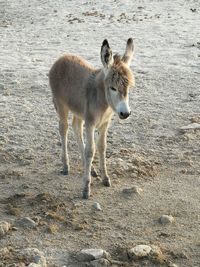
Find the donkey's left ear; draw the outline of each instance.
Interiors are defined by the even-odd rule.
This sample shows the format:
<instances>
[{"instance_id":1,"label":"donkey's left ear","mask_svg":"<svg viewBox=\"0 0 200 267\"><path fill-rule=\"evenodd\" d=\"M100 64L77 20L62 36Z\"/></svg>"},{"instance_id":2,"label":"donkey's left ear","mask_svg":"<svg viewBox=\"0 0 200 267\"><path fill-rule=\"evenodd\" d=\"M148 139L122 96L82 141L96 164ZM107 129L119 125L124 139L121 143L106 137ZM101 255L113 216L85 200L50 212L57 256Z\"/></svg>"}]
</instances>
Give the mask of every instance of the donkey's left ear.
<instances>
[{"instance_id":1,"label":"donkey's left ear","mask_svg":"<svg viewBox=\"0 0 200 267\"><path fill-rule=\"evenodd\" d=\"M101 49L101 60L103 65L105 69L108 69L111 65L112 67L113 62L113 58L112 51L110 48L108 41L105 39L102 44Z\"/></svg>"},{"instance_id":2,"label":"donkey's left ear","mask_svg":"<svg viewBox=\"0 0 200 267\"><path fill-rule=\"evenodd\" d=\"M125 53L123 57L122 56L122 61L129 66L130 66L132 58L133 58L134 50L134 46L132 37L131 39L130 37L127 41L127 43Z\"/></svg>"}]
</instances>

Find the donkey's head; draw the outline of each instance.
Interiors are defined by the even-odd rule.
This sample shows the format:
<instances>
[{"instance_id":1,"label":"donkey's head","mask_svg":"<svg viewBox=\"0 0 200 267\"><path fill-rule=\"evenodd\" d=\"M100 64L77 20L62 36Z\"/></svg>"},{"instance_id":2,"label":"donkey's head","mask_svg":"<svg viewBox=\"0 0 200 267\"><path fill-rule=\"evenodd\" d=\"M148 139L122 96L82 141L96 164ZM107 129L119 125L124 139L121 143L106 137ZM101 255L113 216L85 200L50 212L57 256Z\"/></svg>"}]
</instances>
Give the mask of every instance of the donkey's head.
<instances>
[{"instance_id":1,"label":"donkey's head","mask_svg":"<svg viewBox=\"0 0 200 267\"><path fill-rule=\"evenodd\" d=\"M104 80L106 91L106 95L107 101L109 105L113 110L115 112L119 115L120 119L126 119L131 113L129 105L129 98L128 94L130 86L134 86L134 77L129 67L133 56L133 52L134 48L132 38L129 38L127 42L125 53L122 58L117 54L113 57L108 41L106 40L103 41L101 49L101 60L104 68L104 72L105 76Z\"/></svg>"}]
</instances>

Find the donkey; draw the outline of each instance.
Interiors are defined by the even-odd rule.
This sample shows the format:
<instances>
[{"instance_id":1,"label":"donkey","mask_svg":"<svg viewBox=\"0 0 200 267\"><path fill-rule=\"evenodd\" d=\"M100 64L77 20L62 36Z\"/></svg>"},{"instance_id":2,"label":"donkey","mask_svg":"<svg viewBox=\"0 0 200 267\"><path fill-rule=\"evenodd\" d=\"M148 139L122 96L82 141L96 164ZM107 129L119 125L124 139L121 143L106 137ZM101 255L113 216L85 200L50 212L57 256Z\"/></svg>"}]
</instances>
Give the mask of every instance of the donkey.
<instances>
[{"instance_id":1,"label":"donkey","mask_svg":"<svg viewBox=\"0 0 200 267\"><path fill-rule=\"evenodd\" d=\"M67 150L67 138L68 126L67 117L70 110L73 116L72 126L75 132L81 154L82 162L84 167L83 192L83 198L88 199L90 195L90 191L92 164L95 151L95 146L94 137L95 129L98 129L99 136L97 144L99 155L100 168L102 179L104 186L112 186L107 172L106 163L106 143L108 127L114 113L117 113L120 119L127 119L131 113L129 105L129 99L128 95L130 87L134 85L134 77L132 72L129 67L133 56L134 47L132 38L128 38L125 52L122 58L117 54L113 56L112 51L107 40L104 40L101 47L101 61L103 65L103 69L96 69L91 66L81 57L74 55L66 55L58 59L52 67L49 73L50 86L52 91L54 105L59 117L59 128L62 144L62 152L63 174L67 175L69 171L69 162ZM84 145L83 136L83 123L85 126L86 139Z\"/></svg>"}]
</instances>

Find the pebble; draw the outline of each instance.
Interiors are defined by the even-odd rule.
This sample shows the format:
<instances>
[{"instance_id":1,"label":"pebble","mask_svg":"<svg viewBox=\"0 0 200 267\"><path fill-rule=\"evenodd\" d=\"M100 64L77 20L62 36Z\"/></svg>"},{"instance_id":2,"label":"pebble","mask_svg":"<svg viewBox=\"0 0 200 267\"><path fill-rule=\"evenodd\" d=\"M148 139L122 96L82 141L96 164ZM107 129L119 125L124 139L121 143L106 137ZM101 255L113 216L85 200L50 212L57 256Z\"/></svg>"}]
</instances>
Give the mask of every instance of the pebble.
<instances>
[{"instance_id":1,"label":"pebble","mask_svg":"<svg viewBox=\"0 0 200 267\"><path fill-rule=\"evenodd\" d=\"M93 205L94 209L99 211L103 210L102 209L99 203L98 202L94 202Z\"/></svg>"},{"instance_id":2,"label":"pebble","mask_svg":"<svg viewBox=\"0 0 200 267\"><path fill-rule=\"evenodd\" d=\"M17 220L17 224L20 226L22 226L26 228L36 228L37 224L35 221L28 217L24 217L24 218Z\"/></svg>"},{"instance_id":3,"label":"pebble","mask_svg":"<svg viewBox=\"0 0 200 267\"><path fill-rule=\"evenodd\" d=\"M77 257L78 261L83 262L96 260L101 258L105 258L109 257L109 254L105 251L102 249L82 249L81 251L77 253Z\"/></svg>"},{"instance_id":4,"label":"pebble","mask_svg":"<svg viewBox=\"0 0 200 267\"><path fill-rule=\"evenodd\" d=\"M142 191L143 193L143 189L141 189L141 188L137 186L135 186L128 188L124 188L122 191L123 193L129 195L136 194L141 195Z\"/></svg>"},{"instance_id":5,"label":"pebble","mask_svg":"<svg viewBox=\"0 0 200 267\"><path fill-rule=\"evenodd\" d=\"M157 260L155 261L161 264L163 264L165 261L165 257L162 252L160 248L158 246L152 245L151 246L147 245L138 245L132 248L128 251L128 256L133 260L137 260L148 257L149 258L153 259L151 260Z\"/></svg>"},{"instance_id":6,"label":"pebble","mask_svg":"<svg viewBox=\"0 0 200 267\"><path fill-rule=\"evenodd\" d=\"M0 237L3 237L11 228L11 224L5 221L1 221L3 222L0 222Z\"/></svg>"},{"instance_id":7,"label":"pebble","mask_svg":"<svg viewBox=\"0 0 200 267\"><path fill-rule=\"evenodd\" d=\"M130 249L128 252L129 257L132 259L137 259L145 257L149 255L152 249L150 246L146 245L139 245L135 246L136 247Z\"/></svg>"},{"instance_id":8,"label":"pebble","mask_svg":"<svg viewBox=\"0 0 200 267\"><path fill-rule=\"evenodd\" d=\"M180 130L180 131L184 131L182 132L189 130L195 130L200 129L200 124L198 123L193 123L191 124L190 124L186 126L181 127Z\"/></svg>"},{"instance_id":9,"label":"pebble","mask_svg":"<svg viewBox=\"0 0 200 267\"><path fill-rule=\"evenodd\" d=\"M166 224L173 223L175 220L173 216L171 215L162 215L160 218L161 225L162 224Z\"/></svg>"}]
</instances>

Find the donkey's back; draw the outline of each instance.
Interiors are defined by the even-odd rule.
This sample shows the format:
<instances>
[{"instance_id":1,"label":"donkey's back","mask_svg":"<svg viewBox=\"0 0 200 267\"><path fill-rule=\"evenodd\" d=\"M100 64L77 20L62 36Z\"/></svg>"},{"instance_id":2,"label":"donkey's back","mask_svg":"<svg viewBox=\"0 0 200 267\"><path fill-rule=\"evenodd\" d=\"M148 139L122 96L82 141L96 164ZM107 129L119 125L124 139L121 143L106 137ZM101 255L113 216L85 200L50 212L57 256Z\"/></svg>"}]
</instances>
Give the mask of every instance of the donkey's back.
<instances>
[{"instance_id":1,"label":"donkey's back","mask_svg":"<svg viewBox=\"0 0 200 267\"><path fill-rule=\"evenodd\" d=\"M65 103L68 107L70 109L76 113L82 114L84 108L83 101L78 100L84 98L85 94L85 89L89 78L94 71L95 71L93 67L89 65L89 63L79 56L71 55L65 55L58 59L54 64L51 69L49 73L49 77L51 89L53 94L54 102L57 106L56 102L61 102Z\"/></svg>"}]
</instances>

